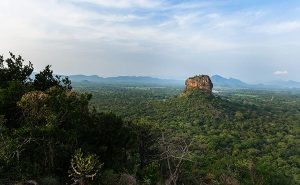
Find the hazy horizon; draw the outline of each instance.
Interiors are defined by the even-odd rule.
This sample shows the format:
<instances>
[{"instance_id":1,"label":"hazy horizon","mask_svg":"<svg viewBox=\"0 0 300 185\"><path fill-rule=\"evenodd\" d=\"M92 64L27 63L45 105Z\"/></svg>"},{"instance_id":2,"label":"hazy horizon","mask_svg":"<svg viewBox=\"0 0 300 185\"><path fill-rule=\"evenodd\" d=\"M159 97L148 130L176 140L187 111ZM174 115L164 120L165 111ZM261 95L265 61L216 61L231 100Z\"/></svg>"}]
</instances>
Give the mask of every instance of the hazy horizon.
<instances>
[{"instance_id":1,"label":"hazy horizon","mask_svg":"<svg viewBox=\"0 0 300 185\"><path fill-rule=\"evenodd\" d=\"M181 79L198 74L219 75L229 78L236 78L249 83L264 82L278 80L291 80L300 81L300 74L298 70L300 66L300 53L298 49L300 45L300 1L295 0L285 1L232 0L216 1L202 1L188 0L183 2L175 0L84 0L1 0L0 5L0 53L7 57L9 51L23 56L25 60L33 63L36 71L41 70L46 64L51 64L56 73L66 75L74 75L79 74L104 76L147 76L163 78Z\"/></svg>"}]
</instances>

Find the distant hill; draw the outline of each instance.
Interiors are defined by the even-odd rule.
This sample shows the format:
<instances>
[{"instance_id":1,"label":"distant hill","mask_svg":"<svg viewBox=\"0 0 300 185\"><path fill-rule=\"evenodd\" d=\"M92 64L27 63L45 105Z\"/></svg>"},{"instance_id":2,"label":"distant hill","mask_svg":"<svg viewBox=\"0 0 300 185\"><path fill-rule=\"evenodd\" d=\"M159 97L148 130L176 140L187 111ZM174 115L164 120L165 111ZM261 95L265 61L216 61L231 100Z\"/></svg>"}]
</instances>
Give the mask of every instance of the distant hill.
<instances>
[{"instance_id":1,"label":"distant hill","mask_svg":"<svg viewBox=\"0 0 300 185\"><path fill-rule=\"evenodd\" d=\"M218 75L215 75L211 77L211 79L214 85L214 87L223 87L240 88L246 88L252 86L248 84L241 81L237 79L232 78L228 78L228 79Z\"/></svg>"},{"instance_id":2,"label":"distant hill","mask_svg":"<svg viewBox=\"0 0 300 185\"><path fill-rule=\"evenodd\" d=\"M106 77L101 77L97 75L70 75L69 77L72 82L90 82L95 83L118 84L140 84L171 85L175 85L184 86L184 80L165 79L157 78L146 76L128 76ZM211 80L215 88L219 87L220 88L224 88L245 89L243 88L250 89L300 89L300 82L289 80L291 81L273 81L264 83L256 84L249 84L235 78L226 78L219 75L211 76Z\"/></svg>"},{"instance_id":3,"label":"distant hill","mask_svg":"<svg viewBox=\"0 0 300 185\"><path fill-rule=\"evenodd\" d=\"M101 77L100 77L96 75L86 76L88 75L72 75L68 77L72 80L70 81L79 82L85 81L94 82L99 82L103 80L105 78Z\"/></svg>"},{"instance_id":4,"label":"distant hill","mask_svg":"<svg viewBox=\"0 0 300 185\"><path fill-rule=\"evenodd\" d=\"M184 80L164 79L157 78L145 76L128 76L108 77L106 78L95 75L90 76L84 75L72 75L68 77L74 82L86 82L109 83L137 83L142 84L140 83L147 84L175 84L184 86ZM215 75L211 77L211 79L215 87L225 87L238 88L242 88L249 87L249 85L237 79L231 78L228 79L218 75Z\"/></svg>"},{"instance_id":5,"label":"distant hill","mask_svg":"<svg viewBox=\"0 0 300 185\"><path fill-rule=\"evenodd\" d=\"M215 75L211 77L211 79L214 85L214 87L223 87L234 88L241 89L239 88L256 89L300 89L300 82L289 80L291 81L283 81L285 80L277 81L273 81L264 83L256 84L249 84L242 81L238 79L232 78L225 78L219 75Z\"/></svg>"},{"instance_id":6,"label":"distant hill","mask_svg":"<svg viewBox=\"0 0 300 185\"><path fill-rule=\"evenodd\" d=\"M68 77L74 82L87 82L106 83L120 83L139 84L156 84L169 85L167 84L174 85L178 85L183 84L183 81L170 79L164 79L156 78L145 76L125 76L111 77L103 78L105 77L100 77L96 75L89 76L83 75L72 75Z\"/></svg>"},{"instance_id":7,"label":"distant hill","mask_svg":"<svg viewBox=\"0 0 300 185\"><path fill-rule=\"evenodd\" d=\"M291 80L287 81L279 80L277 81L273 81L265 83L264 85L269 87L276 88L294 89L299 89L300 87L300 82L295 81Z\"/></svg>"}]
</instances>

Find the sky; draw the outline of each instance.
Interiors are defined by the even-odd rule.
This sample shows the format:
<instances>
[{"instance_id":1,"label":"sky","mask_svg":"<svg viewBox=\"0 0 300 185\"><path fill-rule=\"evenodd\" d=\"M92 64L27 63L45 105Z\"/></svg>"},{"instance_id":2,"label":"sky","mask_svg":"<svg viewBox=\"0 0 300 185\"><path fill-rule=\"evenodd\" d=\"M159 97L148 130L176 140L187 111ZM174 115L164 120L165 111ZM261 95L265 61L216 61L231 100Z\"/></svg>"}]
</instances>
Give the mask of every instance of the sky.
<instances>
[{"instance_id":1,"label":"sky","mask_svg":"<svg viewBox=\"0 0 300 185\"><path fill-rule=\"evenodd\" d=\"M0 55L8 56L9 51L23 56L26 61L31 61L34 65L35 71L40 71L46 64L51 64L55 73L67 75L76 74L107 76L122 76L126 75L149 76L164 78L183 79L197 74L220 75L227 77L238 78L246 82L263 82L275 80L293 80L300 81L300 0L294 0L178 0L0 0Z\"/></svg>"}]
</instances>

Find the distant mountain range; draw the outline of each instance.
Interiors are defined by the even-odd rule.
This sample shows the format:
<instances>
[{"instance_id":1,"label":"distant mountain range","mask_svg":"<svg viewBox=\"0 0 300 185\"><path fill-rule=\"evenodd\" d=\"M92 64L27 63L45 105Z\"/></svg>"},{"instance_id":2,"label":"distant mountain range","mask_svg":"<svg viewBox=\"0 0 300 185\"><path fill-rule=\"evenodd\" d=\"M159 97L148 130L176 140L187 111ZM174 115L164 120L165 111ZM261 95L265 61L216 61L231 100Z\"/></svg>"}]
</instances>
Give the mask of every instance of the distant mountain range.
<instances>
[{"instance_id":1,"label":"distant mountain range","mask_svg":"<svg viewBox=\"0 0 300 185\"><path fill-rule=\"evenodd\" d=\"M104 83L111 84L109 83L128 84L145 84L168 85L177 85L184 86L184 80L164 79L157 78L145 76L129 76L107 77L102 77L95 75L88 76L86 75L70 75L69 77L72 82L85 82L100 83ZM273 81L265 83L255 84L249 84L242 81L238 79L232 78L225 78L219 75L210 76L215 88L226 88L245 89L243 88L250 89L300 89L300 82L289 80L291 81Z\"/></svg>"},{"instance_id":2,"label":"distant mountain range","mask_svg":"<svg viewBox=\"0 0 300 185\"><path fill-rule=\"evenodd\" d=\"M240 80L232 78L228 78L228 79L218 75L215 75L211 77L211 79L213 83L214 87L222 87L239 88L246 88L250 86L250 85L244 82L243 82Z\"/></svg>"},{"instance_id":3,"label":"distant mountain range","mask_svg":"<svg viewBox=\"0 0 300 185\"><path fill-rule=\"evenodd\" d=\"M272 87L275 88L280 88L278 87L285 88L300 88L300 82L295 81L291 80L287 81L280 80L278 81L273 81L263 84L266 86Z\"/></svg>"},{"instance_id":4,"label":"distant mountain range","mask_svg":"<svg viewBox=\"0 0 300 185\"><path fill-rule=\"evenodd\" d=\"M74 82L87 82L106 83L117 83L136 84L155 84L168 85L166 84L175 85L181 84L184 82L180 80L167 79L163 79L145 76L127 76L109 77L105 77L107 78L96 76L98 75L85 76L87 75L70 75L69 78Z\"/></svg>"},{"instance_id":5,"label":"distant mountain range","mask_svg":"<svg viewBox=\"0 0 300 185\"><path fill-rule=\"evenodd\" d=\"M211 77L211 79L214 85L214 87L223 87L238 88L257 89L300 89L300 82L292 81L283 81L285 80L277 81L273 81L265 83L255 84L249 84L237 79L232 78L228 78L228 79L218 75L215 75Z\"/></svg>"}]
</instances>

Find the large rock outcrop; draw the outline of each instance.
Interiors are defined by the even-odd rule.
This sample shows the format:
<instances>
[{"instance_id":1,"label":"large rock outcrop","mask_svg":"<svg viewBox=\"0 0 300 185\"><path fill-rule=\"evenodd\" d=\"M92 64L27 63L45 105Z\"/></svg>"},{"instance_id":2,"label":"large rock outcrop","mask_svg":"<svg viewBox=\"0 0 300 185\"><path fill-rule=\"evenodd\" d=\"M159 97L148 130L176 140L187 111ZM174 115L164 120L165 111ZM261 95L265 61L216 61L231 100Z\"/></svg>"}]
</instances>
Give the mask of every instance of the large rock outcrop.
<instances>
[{"instance_id":1,"label":"large rock outcrop","mask_svg":"<svg viewBox=\"0 0 300 185\"><path fill-rule=\"evenodd\" d=\"M188 78L185 82L185 88L184 93L187 93L193 90L199 90L203 92L208 94L212 94L212 90L213 86L212 82L209 76L207 75L199 75L192 77Z\"/></svg>"}]
</instances>

